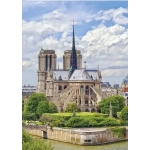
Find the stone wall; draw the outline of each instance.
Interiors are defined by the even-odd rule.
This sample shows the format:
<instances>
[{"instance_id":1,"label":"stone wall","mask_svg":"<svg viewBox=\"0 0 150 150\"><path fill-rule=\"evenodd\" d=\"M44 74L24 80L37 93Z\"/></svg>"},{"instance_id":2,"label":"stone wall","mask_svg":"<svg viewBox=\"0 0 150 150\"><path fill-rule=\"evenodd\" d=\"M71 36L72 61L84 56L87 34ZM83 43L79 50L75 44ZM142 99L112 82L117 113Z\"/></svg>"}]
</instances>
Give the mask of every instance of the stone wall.
<instances>
[{"instance_id":1,"label":"stone wall","mask_svg":"<svg viewBox=\"0 0 150 150\"><path fill-rule=\"evenodd\" d=\"M33 135L49 139L59 141L75 144L82 145L97 145L114 142L125 140L128 140L128 129L126 129L126 133L124 137L125 138L119 138L118 135L114 135L112 131L108 129L104 129L100 128L99 129L91 128L85 129L87 128L79 129L68 129L56 128L50 129L50 127L47 127L47 131L39 127L35 126L36 127L28 128L23 128L32 135Z\"/></svg>"}]
</instances>

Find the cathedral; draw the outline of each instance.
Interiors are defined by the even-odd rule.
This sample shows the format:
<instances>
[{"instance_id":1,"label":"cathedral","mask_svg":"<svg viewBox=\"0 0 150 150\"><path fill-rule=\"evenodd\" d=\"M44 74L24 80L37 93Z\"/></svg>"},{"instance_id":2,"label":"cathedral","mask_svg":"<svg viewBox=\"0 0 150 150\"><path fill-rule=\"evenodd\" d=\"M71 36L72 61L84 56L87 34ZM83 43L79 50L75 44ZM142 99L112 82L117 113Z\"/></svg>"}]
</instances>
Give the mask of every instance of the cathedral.
<instances>
[{"instance_id":1,"label":"cathedral","mask_svg":"<svg viewBox=\"0 0 150 150\"><path fill-rule=\"evenodd\" d=\"M38 56L38 68L37 75L38 77L37 88L36 92L41 93L45 93L48 100L56 104L57 107L59 112L63 112L68 104L75 103L77 104L78 108L79 111L84 112L96 112L97 110L97 105L100 100L101 102L102 96L101 83L102 79L101 72L98 66L98 70L90 70L82 67L82 56L81 51L76 49L75 45L74 24L73 26L72 48L72 50L68 50L64 51L63 60L63 69L56 69L57 56L55 52L55 50L44 50L42 47L41 49Z\"/></svg>"}]
</instances>

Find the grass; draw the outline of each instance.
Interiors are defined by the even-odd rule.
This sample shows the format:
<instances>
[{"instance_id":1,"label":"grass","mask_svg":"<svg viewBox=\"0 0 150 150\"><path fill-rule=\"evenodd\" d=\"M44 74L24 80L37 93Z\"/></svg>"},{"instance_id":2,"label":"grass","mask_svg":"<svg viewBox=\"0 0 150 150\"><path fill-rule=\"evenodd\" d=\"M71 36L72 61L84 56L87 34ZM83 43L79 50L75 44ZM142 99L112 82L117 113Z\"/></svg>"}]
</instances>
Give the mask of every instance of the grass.
<instances>
[{"instance_id":1,"label":"grass","mask_svg":"<svg viewBox=\"0 0 150 150\"><path fill-rule=\"evenodd\" d=\"M100 115L104 115L100 113L98 113L84 112L76 112L76 116L85 116L85 115L89 116ZM52 114L48 113L47 114L59 116L72 116L73 113L50 113ZM46 114L46 113L45 112L45 114Z\"/></svg>"}]
</instances>

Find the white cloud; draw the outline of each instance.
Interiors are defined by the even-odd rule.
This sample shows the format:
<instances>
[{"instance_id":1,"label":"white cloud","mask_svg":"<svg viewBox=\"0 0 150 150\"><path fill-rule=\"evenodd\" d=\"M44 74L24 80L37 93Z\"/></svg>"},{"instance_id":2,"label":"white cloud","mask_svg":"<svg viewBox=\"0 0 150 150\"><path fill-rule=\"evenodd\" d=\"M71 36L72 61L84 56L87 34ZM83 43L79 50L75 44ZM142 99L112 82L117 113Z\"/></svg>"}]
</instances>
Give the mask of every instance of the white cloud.
<instances>
[{"instance_id":1,"label":"white cloud","mask_svg":"<svg viewBox=\"0 0 150 150\"><path fill-rule=\"evenodd\" d=\"M114 23L119 24L128 24L128 18L123 15L128 13L128 10L125 8L119 7L121 8L116 9L104 10L99 11L98 13L90 16L86 21L87 22L91 22L89 21L96 20L107 21L112 20Z\"/></svg>"},{"instance_id":2,"label":"white cloud","mask_svg":"<svg viewBox=\"0 0 150 150\"><path fill-rule=\"evenodd\" d=\"M76 36L76 47L82 51L83 59L83 63L85 59L87 63L87 68L92 68L97 69L97 65L99 64L101 68L105 68L105 70L102 70L102 76L119 76L123 75L124 77L127 73L128 59L128 30L124 27L119 24L126 24L127 22L126 18L123 18L123 13L126 13L128 11L124 8L120 8L118 9L111 9L107 11L101 11L96 14L92 14L92 15L88 13L83 11L74 12L71 15L70 12L64 12L57 9L40 17L42 21L32 21L28 22L23 20L23 27L22 31L23 43L23 57L30 59L31 61L23 59L22 65L23 69L25 68L32 67L34 71L37 69L37 59L41 46L45 49L52 49L56 50L58 60L62 60L62 57L65 50L71 49L72 35L72 19L75 15L75 24L80 24L89 19L94 20L94 16L96 20L113 20L116 24L110 27L107 27L104 25L95 26L92 30L87 32L84 36L80 37ZM59 68L62 68L62 62L59 62Z\"/></svg>"}]
</instances>

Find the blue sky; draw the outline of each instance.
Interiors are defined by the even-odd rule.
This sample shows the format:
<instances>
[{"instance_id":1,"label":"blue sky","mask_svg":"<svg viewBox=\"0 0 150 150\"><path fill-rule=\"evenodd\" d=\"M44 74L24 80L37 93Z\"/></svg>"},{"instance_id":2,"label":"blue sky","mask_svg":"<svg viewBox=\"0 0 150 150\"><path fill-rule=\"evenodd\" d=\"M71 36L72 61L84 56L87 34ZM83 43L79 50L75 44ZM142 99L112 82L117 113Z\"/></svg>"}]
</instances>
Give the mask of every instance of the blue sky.
<instances>
[{"instance_id":1,"label":"blue sky","mask_svg":"<svg viewBox=\"0 0 150 150\"><path fill-rule=\"evenodd\" d=\"M102 72L103 80L104 82L108 81L112 84L116 83L121 84L122 80L128 72L128 2L126 1L119 2L119 1L109 1L81 2L68 2L40 1L42 2L35 1L29 2L22 2L22 20L23 24L22 31L22 40L23 38L22 47L23 45L22 54L23 59L22 64L22 69L23 73L22 84L37 85L37 59L39 51L41 46L46 49L55 49L57 56L57 62L61 68L62 66L62 61L63 51L67 49L71 49L72 31L72 20L75 20L76 47L81 50L83 57L83 63L86 59L88 69L96 69L99 63Z\"/></svg>"}]
</instances>

